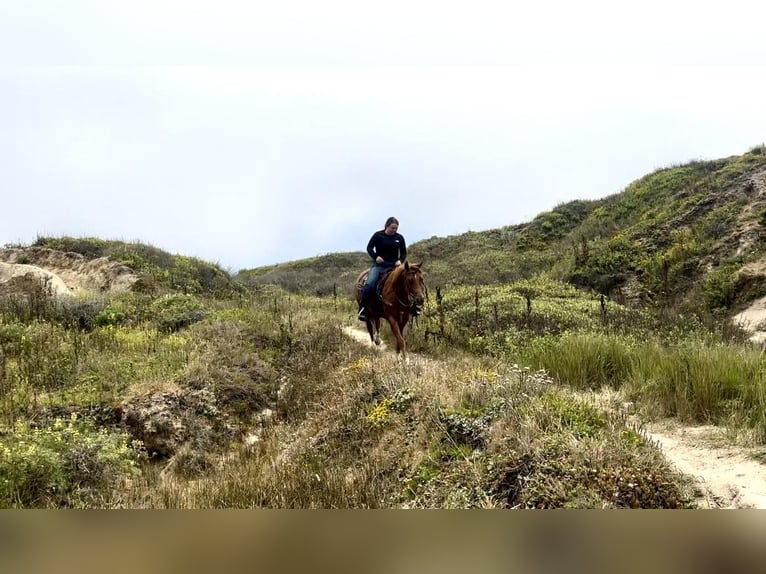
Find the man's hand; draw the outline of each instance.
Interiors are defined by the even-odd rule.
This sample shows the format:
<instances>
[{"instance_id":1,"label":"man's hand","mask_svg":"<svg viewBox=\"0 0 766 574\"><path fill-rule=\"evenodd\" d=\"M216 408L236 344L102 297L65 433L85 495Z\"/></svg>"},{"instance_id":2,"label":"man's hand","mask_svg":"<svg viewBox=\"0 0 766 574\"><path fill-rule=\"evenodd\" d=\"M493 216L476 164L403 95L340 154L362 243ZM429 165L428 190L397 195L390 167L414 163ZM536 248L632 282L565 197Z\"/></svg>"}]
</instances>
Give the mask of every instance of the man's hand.
<instances>
[{"instance_id":1,"label":"man's hand","mask_svg":"<svg viewBox=\"0 0 766 574\"><path fill-rule=\"evenodd\" d=\"M375 260L376 262L376 263L380 264L384 262L383 258L381 256L377 256Z\"/></svg>"},{"instance_id":2,"label":"man's hand","mask_svg":"<svg viewBox=\"0 0 766 574\"><path fill-rule=\"evenodd\" d=\"M402 265L401 261L397 260L395 263L395 267L397 267L401 265Z\"/></svg>"}]
</instances>

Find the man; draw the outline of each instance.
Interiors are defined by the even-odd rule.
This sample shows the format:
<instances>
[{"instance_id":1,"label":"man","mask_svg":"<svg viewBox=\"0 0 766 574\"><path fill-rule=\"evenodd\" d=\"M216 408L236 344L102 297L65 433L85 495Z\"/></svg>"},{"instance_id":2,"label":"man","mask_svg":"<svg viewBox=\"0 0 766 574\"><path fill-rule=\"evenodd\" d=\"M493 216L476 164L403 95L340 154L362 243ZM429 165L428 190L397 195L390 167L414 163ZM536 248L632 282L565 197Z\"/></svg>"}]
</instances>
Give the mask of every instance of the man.
<instances>
[{"instance_id":1,"label":"man","mask_svg":"<svg viewBox=\"0 0 766 574\"><path fill-rule=\"evenodd\" d=\"M368 243L366 251L373 260L373 264L368 275L367 280L363 288L359 308L358 318L362 321L367 321L367 308L370 295L374 292L376 284L383 270L398 267L407 257L406 243L404 237L398 233L399 221L394 217L389 217L385 223L384 229L374 233Z\"/></svg>"}]
</instances>

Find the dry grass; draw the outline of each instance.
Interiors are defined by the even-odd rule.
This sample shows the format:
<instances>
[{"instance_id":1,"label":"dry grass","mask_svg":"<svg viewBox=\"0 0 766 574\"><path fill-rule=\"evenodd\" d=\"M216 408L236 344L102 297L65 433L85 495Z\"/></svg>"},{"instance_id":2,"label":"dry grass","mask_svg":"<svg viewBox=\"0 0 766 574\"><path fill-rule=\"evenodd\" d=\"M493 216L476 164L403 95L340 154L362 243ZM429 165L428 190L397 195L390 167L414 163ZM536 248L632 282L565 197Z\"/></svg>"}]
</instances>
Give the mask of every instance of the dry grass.
<instances>
[{"instance_id":1,"label":"dry grass","mask_svg":"<svg viewBox=\"0 0 766 574\"><path fill-rule=\"evenodd\" d=\"M672 472L654 448L625 426L624 420L595 410L573 394L558 388L545 374L468 357L436 361L417 356L407 365L391 354L377 354L362 346L338 341L333 353L334 367L308 378L296 370L281 401L301 404L300 409L284 403L277 408L281 415L268 419L250 449L243 446L203 477L193 480L167 476L149 492L139 488L129 506L186 508L255 507L286 508L460 508L666 506L684 506L692 495L684 480ZM310 340L304 340L302 348L313 348Z\"/></svg>"}]
</instances>

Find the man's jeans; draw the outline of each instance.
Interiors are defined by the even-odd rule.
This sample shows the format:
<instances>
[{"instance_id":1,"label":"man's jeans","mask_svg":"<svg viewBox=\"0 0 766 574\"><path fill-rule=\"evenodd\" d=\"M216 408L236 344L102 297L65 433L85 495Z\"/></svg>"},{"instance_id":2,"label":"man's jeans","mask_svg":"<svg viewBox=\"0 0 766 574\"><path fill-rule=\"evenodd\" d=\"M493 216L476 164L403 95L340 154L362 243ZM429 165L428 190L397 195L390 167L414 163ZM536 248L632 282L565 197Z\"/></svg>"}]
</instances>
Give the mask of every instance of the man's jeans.
<instances>
[{"instance_id":1,"label":"man's jeans","mask_svg":"<svg viewBox=\"0 0 766 574\"><path fill-rule=\"evenodd\" d=\"M361 306L365 306L367 303L370 296L375 291L375 286L381 274L384 270L394 268L394 263L385 262L380 264L374 263L371 268L366 282L362 291Z\"/></svg>"}]
</instances>

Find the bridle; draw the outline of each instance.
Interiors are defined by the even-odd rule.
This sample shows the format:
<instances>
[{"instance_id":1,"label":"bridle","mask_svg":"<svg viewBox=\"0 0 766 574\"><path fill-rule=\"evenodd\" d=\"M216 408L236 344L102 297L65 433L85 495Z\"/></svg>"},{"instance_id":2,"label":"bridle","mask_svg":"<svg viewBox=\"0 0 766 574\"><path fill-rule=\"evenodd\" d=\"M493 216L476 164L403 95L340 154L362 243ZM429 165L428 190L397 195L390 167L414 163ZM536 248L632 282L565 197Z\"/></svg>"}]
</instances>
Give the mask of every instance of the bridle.
<instances>
[{"instance_id":1,"label":"bridle","mask_svg":"<svg viewBox=\"0 0 766 574\"><path fill-rule=\"evenodd\" d=\"M423 303L417 304L417 298L407 287L406 278L403 286L407 294L407 301L403 301L401 297L398 289L394 289L396 301L404 308L410 309L413 316L418 316L422 310ZM384 300L384 303L390 306L394 304ZM405 271L405 273L409 273L411 271Z\"/></svg>"}]
</instances>

